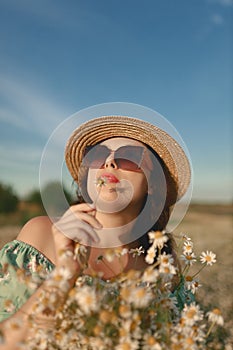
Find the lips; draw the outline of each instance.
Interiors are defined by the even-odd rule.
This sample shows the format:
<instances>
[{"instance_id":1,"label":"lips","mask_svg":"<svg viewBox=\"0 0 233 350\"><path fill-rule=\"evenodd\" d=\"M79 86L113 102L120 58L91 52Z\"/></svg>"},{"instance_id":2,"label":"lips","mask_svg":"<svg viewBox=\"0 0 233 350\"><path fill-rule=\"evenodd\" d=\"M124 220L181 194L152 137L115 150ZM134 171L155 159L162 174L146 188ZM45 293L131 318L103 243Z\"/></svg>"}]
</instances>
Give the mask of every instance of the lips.
<instances>
[{"instance_id":1,"label":"lips","mask_svg":"<svg viewBox=\"0 0 233 350\"><path fill-rule=\"evenodd\" d=\"M119 183L119 179L114 175L109 173L104 173L106 174L102 174L101 179L102 177L105 181L106 180L107 183Z\"/></svg>"}]
</instances>

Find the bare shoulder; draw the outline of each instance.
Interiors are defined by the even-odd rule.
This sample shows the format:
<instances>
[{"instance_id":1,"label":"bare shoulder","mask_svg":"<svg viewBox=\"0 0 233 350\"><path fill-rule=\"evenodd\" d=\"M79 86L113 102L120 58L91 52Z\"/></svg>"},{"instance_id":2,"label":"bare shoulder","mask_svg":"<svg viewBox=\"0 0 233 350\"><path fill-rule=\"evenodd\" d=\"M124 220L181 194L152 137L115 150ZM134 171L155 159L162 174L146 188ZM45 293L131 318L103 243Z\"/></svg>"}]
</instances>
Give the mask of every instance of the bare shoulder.
<instances>
[{"instance_id":1,"label":"bare shoulder","mask_svg":"<svg viewBox=\"0 0 233 350\"><path fill-rule=\"evenodd\" d=\"M39 239L39 240L43 239L43 236L48 236L46 235L51 234L52 224L51 220L46 216L41 216L30 219L25 225L24 225L19 234L18 239L25 241L31 241Z\"/></svg>"},{"instance_id":2,"label":"bare shoulder","mask_svg":"<svg viewBox=\"0 0 233 350\"><path fill-rule=\"evenodd\" d=\"M40 216L31 219L24 225L19 234L17 238L19 240L29 244L37 249L47 257L54 262L54 244L52 232L52 228L53 222L46 216Z\"/></svg>"}]
</instances>

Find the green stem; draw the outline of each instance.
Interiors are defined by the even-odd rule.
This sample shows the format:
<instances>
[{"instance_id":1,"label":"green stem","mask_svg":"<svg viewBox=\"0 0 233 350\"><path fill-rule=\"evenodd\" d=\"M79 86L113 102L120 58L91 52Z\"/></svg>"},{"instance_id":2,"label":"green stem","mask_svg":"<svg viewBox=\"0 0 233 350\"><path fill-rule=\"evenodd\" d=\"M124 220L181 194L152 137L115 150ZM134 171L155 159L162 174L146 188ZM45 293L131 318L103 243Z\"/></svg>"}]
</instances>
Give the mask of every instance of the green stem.
<instances>
[{"instance_id":1,"label":"green stem","mask_svg":"<svg viewBox=\"0 0 233 350\"><path fill-rule=\"evenodd\" d=\"M206 264L204 264L200 269L200 270L195 273L192 277L193 278L197 276L206 266Z\"/></svg>"},{"instance_id":2,"label":"green stem","mask_svg":"<svg viewBox=\"0 0 233 350\"><path fill-rule=\"evenodd\" d=\"M206 338L208 338L208 337L212 331L214 326L215 326L216 322L215 321L213 322L212 323L210 326L208 331L206 335Z\"/></svg>"},{"instance_id":3,"label":"green stem","mask_svg":"<svg viewBox=\"0 0 233 350\"><path fill-rule=\"evenodd\" d=\"M191 265L185 265L185 266L182 272L182 275L185 275L186 272L186 275L189 270L190 266Z\"/></svg>"}]
</instances>

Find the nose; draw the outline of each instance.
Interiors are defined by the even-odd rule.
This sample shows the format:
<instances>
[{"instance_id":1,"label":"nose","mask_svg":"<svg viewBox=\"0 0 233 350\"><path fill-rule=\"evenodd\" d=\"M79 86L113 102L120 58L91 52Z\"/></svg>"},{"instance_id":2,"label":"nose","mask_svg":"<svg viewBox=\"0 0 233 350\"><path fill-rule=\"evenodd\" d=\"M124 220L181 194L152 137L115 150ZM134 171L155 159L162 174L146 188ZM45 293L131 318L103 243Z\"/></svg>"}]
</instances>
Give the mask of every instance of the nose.
<instances>
[{"instance_id":1,"label":"nose","mask_svg":"<svg viewBox=\"0 0 233 350\"><path fill-rule=\"evenodd\" d=\"M110 168L117 169L117 164L114 158L114 152L112 152L105 161L104 168Z\"/></svg>"}]
</instances>

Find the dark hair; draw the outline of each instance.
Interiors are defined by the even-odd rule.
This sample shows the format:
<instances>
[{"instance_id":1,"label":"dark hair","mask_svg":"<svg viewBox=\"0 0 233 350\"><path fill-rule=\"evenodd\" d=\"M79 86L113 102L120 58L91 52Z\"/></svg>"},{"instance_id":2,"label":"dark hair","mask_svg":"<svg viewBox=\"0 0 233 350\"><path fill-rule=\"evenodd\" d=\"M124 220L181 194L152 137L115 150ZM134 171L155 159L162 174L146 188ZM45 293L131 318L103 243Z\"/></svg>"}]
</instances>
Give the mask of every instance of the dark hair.
<instances>
[{"instance_id":1,"label":"dark hair","mask_svg":"<svg viewBox=\"0 0 233 350\"><path fill-rule=\"evenodd\" d=\"M145 145L153 155L151 158L153 166L152 172L156 171L156 167L160 164L163 170L163 173L165 177L165 187L164 185L164 181L160 182L162 179L155 177L154 179L152 174L151 176L150 183L151 190L151 194L148 194L144 202L149 201L150 213L149 213L152 224L149 230L138 239L138 243L142 246L146 253L150 245L148 234L149 231L161 231L165 230L170 217L170 211L172 206L176 201L178 193L177 183L176 182L171 175L165 163L153 149L147 145ZM161 253L165 252L168 254L172 254L174 250L175 243L173 238L171 234L167 234L169 239L164 246ZM160 200L163 204L163 208L161 208L161 213L158 219L155 221L154 217L158 215L154 214L157 212L156 205L157 207ZM164 199L164 193L165 195L165 202Z\"/></svg>"},{"instance_id":2,"label":"dark hair","mask_svg":"<svg viewBox=\"0 0 233 350\"><path fill-rule=\"evenodd\" d=\"M170 209L172 205L176 202L177 196L178 191L176 182L171 175L165 163L159 156L152 148L145 144L145 145L153 155L151 159L153 166L152 172L156 171L156 167L158 167L158 163L161 165L165 179L165 185L164 180L159 183L160 179L151 175L150 182L151 194L147 194L145 198L144 203L141 210L142 210L145 204L149 201L151 227L137 240L139 245L143 247L146 253L150 245L148 234L149 231L164 231L169 220L170 214ZM87 183L88 167L81 166L79 171L77 193L77 203L88 202L92 202L87 191ZM171 236L169 236L169 239L166 244L162 251L171 254L175 245ZM160 209L160 214L159 218L155 220L155 214L158 210L156 208L161 201L163 204L163 208ZM149 219L145 217L144 220L148 220ZM165 195L165 202L164 199L164 193Z\"/></svg>"}]
</instances>

